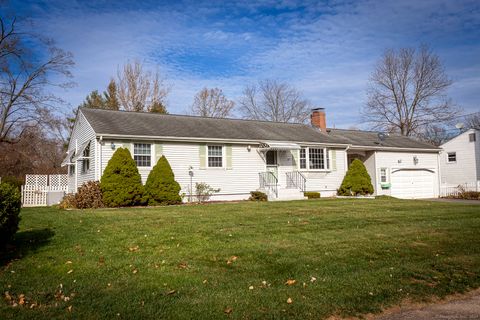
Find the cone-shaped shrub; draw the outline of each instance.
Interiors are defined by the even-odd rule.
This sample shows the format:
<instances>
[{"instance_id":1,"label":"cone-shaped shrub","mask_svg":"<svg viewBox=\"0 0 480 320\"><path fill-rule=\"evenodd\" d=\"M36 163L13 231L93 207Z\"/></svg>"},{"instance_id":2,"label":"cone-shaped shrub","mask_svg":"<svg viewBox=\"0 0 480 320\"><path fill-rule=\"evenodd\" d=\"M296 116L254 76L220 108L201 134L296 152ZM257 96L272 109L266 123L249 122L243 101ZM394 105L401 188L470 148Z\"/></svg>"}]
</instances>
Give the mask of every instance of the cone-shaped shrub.
<instances>
[{"instance_id":1,"label":"cone-shaped shrub","mask_svg":"<svg viewBox=\"0 0 480 320\"><path fill-rule=\"evenodd\" d=\"M373 194L374 190L371 182L371 178L366 169L363 163L359 159L355 159L351 164L348 170L338 191L338 195L344 196L359 195Z\"/></svg>"},{"instance_id":2,"label":"cone-shaped shrub","mask_svg":"<svg viewBox=\"0 0 480 320\"><path fill-rule=\"evenodd\" d=\"M148 177L145 186L145 194L149 205L168 205L181 203L182 199L179 193L181 189L179 184L175 181L174 174L168 161L163 155L153 168Z\"/></svg>"},{"instance_id":3,"label":"cone-shaped shrub","mask_svg":"<svg viewBox=\"0 0 480 320\"><path fill-rule=\"evenodd\" d=\"M103 202L106 206L111 207L132 206L142 204L143 194L144 189L141 181L141 177L138 171L136 164L128 150L124 148L118 148L109 161L101 179L100 185L103 196Z\"/></svg>"}]
</instances>

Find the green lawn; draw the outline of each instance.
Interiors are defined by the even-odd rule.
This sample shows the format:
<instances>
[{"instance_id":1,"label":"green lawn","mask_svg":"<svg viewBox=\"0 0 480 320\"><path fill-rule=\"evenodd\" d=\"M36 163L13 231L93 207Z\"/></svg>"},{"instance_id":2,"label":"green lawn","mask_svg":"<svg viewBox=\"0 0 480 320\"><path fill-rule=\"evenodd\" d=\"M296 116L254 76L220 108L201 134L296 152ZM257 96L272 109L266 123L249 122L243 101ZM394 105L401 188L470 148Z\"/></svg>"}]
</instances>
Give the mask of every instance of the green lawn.
<instances>
[{"instance_id":1,"label":"green lawn","mask_svg":"<svg viewBox=\"0 0 480 320\"><path fill-rule=\"evenodd\" d=\"M344 316L377 312L404 299L421 300L467 290L480 286L480 206L433 202L379 199L375 200L321 200L263 203L240 203L150 208L84 211L63 211L53 208L23 208L21 227L15 242L15 252L3 253L0 262L0 319L47 319L68 317L90 319L140 319L283 318L325 318L332 314ZM18 303L22 293L25 303L13 307L12 302ZM297 281L291 285L286 284L288 279Z\"/></svg>"}]
</instances>

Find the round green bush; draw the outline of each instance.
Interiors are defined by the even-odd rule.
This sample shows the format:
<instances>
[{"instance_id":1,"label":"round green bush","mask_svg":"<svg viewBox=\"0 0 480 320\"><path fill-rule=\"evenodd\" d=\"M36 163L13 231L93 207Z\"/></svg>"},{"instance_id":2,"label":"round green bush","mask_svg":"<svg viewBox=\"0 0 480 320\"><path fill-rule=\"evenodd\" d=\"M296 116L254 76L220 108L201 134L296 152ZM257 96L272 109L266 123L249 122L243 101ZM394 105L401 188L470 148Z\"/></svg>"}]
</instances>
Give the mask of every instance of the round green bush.
<instances>
[{"instance_id":1,"label":"round green bush","mask_svg":"<svg viewBox=\"0 0 480 320\"><path fill-rule=\"evenodd\" d=\"M371 178L366 169L362 161L355 159L351 164L344 178L340 187L337 191L338 195L345 196L351 196L373 194L374 190L373 186L371 182Z\"/></svg>"},{"instance_id":2,"label":"round green bush","mask_svg":"<svg viewBox=\"0 0 480 320\"><path fill-rule=\"evenodd\" d=\"M165 156L162 156L150 172L145 185L145 195L149 205L167 205L178 204L182 202L182 199L179 193L181 189L180 185L175 181L174 174L168 161Z\"/></svg>"},{"instance_id":3,"label":"round green bush","mask_svg":"<svg viewBox=\"0 0 480 320\"><path fill-rule=\"evenodd\" d=\"M0 245L4 245L12 239L14 235L17 231L20 220L21 200L21 195L17 188L10 184L5 183L1 183L0 186Z\"/></svg>"},{"instance_id":4,"label":"round green bush","mask_svg":"<svg viewBox=\"0 0 480 320\"><path fill-rule=\"evenodd\" d=\"M122 148L118 148L109 161L104 171L100 184L101 189L103 196L103 202L105 206L112 207L132 206L142 204L144 190L139 172L135 162L132 157L128 149Z\"/></svg>"}]
</instances>

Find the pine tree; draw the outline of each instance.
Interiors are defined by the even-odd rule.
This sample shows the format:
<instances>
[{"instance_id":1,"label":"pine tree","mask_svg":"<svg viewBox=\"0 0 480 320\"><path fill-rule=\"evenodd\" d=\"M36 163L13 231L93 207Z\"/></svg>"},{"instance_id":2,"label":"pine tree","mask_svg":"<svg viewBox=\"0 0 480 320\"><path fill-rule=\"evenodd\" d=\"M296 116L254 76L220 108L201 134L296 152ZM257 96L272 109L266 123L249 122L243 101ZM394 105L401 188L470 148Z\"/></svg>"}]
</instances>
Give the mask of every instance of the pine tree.
<instances>
[{"instance_id":1,"label":"pine tree","mask_svg":"<svg viewBox=\"0 0 480 320\"><path fill-rule=\"evenodd\" d=\"M145 194L149 205L169 205L181 203L182 200L179 194L181 188L179 184L175 181L174 174L168 161L165 156L162 156L153 168L148 177L145 186Z\"/></svg>"},{"instance_id":2,"label":"pine tree","mask_svg":"<svg viewBox=\"0 0 480 320\"><path fill-rule=\"evenodd\" d=\"M103 201L106 206L113 207L130 206L142 204L144 190L139 172L135 162L132 157L128 149L124 148L118 148L109 161L101 179L100 187L103 195Z\"/></svg>"},{"instance_id":3,"label":"pine tree","mask_svg":"<svg viewBox=\"0 0 480 320\"><path fill-rule=\"evenodd\" d=\"M148 109L149 112L153 113L168 114L166 107L160 102L153 102L151 106Z\"/></svg>"},{"instance_id":4,"label":"pine tree","mask_svg":"<svg viewBox=\"0 0 480 320\"><path fill-rule=\"evenodd\" d=\"M105 101L103 97L99 94L98 90L94 90L86 97L84 102L79 106L81 107L90 108L94 108L105 109Z\"/></svg>"},{"instance_id":5,"label":"pine tree","mask_svg":"<svg viewBox=\"0 0 480 320\"><path fill-rule=\"evenodd\" d=\"M120 104L118 98L117 87L116 83L114 79L111 79L107 88L107 91L104 92L105 109L114 110L119 110L120 108Z\"/></svg>"},{"instance_id":6,"label":"pine tree","mask_svg":"<svg viewBox=\"0 0 480 320\"><path fill-rule=\"evenodd\" d=\"M355 159L350 165L348 170L337 193L342 196L361 195L373 194L374 190L373 186L371 182L371 178L366 169L362 161Z\"/></svg>"}]
</instances>

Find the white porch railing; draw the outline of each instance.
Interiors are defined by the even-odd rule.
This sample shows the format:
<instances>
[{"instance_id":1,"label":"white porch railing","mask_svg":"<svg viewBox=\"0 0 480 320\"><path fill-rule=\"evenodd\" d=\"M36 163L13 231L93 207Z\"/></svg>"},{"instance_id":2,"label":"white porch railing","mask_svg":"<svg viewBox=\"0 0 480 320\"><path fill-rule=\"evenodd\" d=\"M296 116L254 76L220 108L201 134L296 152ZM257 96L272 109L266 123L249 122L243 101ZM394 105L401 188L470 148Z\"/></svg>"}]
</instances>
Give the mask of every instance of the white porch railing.
<instances>
[{"instance_id":1,"label":"white porch railing","mask_svg":"<svg viewBox=\"0 0 480 320\"><path fill-rule=\"evenodd\" d=\"M480 181L475 181L477 182L466 183L457 185L449 184L442 184L440 187L440 195L441 197L452 196L457 196L463 191L474 191L479 192L480 190Z\"/></svg>"}]
</instances>

